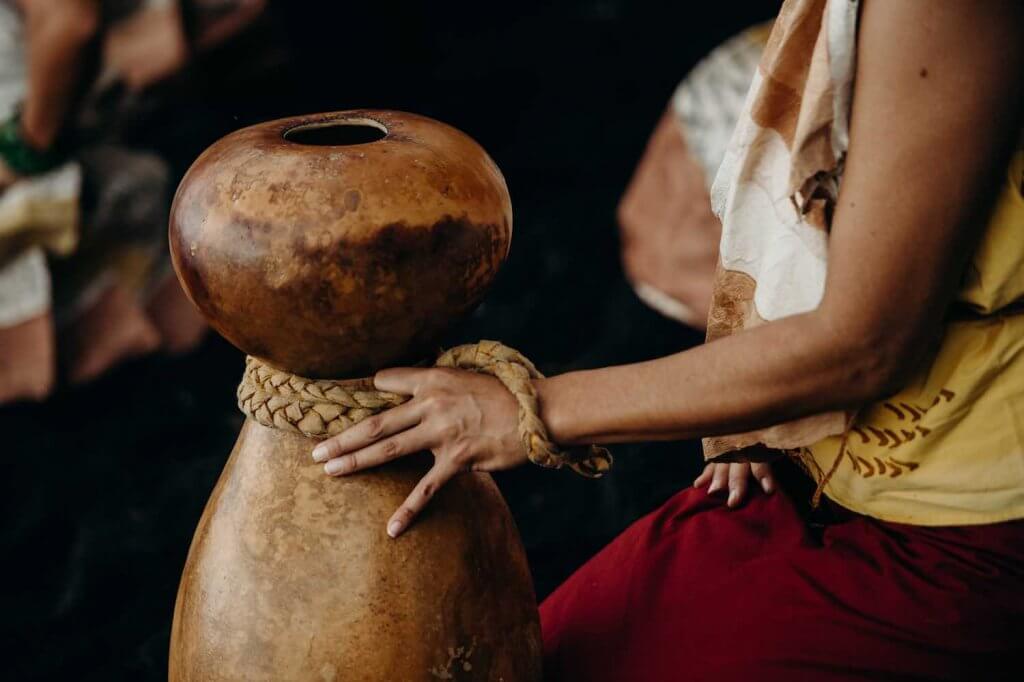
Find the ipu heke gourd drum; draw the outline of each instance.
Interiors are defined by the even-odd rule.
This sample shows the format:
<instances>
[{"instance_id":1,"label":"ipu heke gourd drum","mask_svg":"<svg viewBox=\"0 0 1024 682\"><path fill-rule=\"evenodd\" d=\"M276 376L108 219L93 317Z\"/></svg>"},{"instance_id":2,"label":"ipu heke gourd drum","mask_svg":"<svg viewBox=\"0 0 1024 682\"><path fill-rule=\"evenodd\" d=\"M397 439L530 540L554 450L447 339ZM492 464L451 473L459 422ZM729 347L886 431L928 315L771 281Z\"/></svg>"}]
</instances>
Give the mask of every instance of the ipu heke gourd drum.
<instances>
[{"instance_id":1,"label":"ipu heke gourd drum","mask_svg":"<svg viewBox=\"0 0 1024 682\"><path fill-rule=\"evenodd\" d=\"M535 598L522 546L506 505L489 475L462 474L439 491L425 513L398 539L387 538L384 524L431 464L428 452L350 477L329 478L310 456L315 440L247 419L197 528L181 580L172 629L169 674L171 681L338 680L481 680L513 682L540 680L540 637ZM340 379L366 377L379 368L432 358L440 334L478 303L508 252L511 234L511 207L505 183L496 165L472 139L447 125L416 115L381 111L350 111L278 120L240 130L218 141L199 157L180 184L171 212L170 243L175 270L190 298L217 331L241 350L274 367L306 377Z\"/></svg>"}]
</instances>

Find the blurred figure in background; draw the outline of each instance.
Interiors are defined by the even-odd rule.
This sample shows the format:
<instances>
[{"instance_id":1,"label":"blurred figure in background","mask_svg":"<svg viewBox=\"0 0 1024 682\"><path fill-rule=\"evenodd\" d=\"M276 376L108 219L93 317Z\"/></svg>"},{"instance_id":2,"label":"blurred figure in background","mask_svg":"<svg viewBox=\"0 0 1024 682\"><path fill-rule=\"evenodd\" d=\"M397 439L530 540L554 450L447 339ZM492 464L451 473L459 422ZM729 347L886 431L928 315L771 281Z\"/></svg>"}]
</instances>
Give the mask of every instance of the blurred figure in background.
<instances>
[{"instance_id":1,"label":"blurred figure in background","mask_svg":"<svg viewBox=\"0 0 1024 682\"><path fill-rule=\"evenodd\" d=\"M263 0L0 0L0 403L46 397L55 385L58 356L71 384L89 381L122 361L158 350L174 353L186 352L201 340L205 327L182 293L170 269L165 243L166 219L173 180L167 164L157 154L125 146L118 136L124 104L145 96L148 88L181 70L196 52L212 47L243 29L264 10Z\"/></svg>"},{"instance_id":2,"label":"blurred figure in background","mask_svg":"<svg viewBox=\"0 0 1024 682\"><path fill-rule=\"evenodd\" d=\"M668 107L656 127L619 206L618 217L621 229L623 267L640 300L664 315L701 330L706 329L722 225L712 210L710 189L740 114L771 28L770 22L750 27L714 50L693 68L677 88Z\"/></svg>"}]
</instances>

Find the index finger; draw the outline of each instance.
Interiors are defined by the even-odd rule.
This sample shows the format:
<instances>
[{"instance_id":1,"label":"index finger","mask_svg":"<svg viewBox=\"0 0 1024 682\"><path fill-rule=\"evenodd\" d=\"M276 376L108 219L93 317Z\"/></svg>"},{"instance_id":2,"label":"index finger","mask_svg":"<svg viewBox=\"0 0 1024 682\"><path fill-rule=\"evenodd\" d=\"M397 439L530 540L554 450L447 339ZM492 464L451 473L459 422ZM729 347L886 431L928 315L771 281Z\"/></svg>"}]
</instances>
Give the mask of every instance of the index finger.
<instances>
[{"instance_id":1,"label":"index finger","mask_svg":"<svg viewBox=\"0 0 1024 682\"><path fill-rule=\"evenodd\" d=\"M387 532L390 537L395 538L405 530L411 522L426 506L440 487L450 480L455 474L456 470L444 467L436 463L419 482L414 489L399 508L392 516L387 525Z\"/></svg>"},{"instance_id":2,"label":"index finger","mask_svg":"<svg viewBox=\"0 0 1024 682\"><path fill-rule=\"evenodd\" d=\"M415 401L411 401L367 418L355 424L337 435L319 443L312 451L313 461L322 462L365 447L418 424L422 413L420 404Z\"/></svg>"}]
</instances>

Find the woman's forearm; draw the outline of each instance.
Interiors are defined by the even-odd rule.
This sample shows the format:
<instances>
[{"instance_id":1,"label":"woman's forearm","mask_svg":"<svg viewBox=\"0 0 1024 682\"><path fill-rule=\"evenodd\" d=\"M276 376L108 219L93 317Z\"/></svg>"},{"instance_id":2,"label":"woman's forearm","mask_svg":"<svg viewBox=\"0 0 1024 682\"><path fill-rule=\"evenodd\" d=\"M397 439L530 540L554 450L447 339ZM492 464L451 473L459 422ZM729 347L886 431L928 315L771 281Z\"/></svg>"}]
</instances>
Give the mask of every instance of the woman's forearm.
<instances>
[{"instance_id":1,"label":"woman's forearm","mask_svg":"<svg viewBox=\"0 0 1024 682\"><path fill-rule=\"evenodd\" d=\"M822 314L811 312L763 325L671 356L635 364L569 373L537 381L542 416L555 440L566 445L594 442L602 443L662 439L679 439L739 432L770 426L792 418L855 406L878 396L890 386L897 358L884 347L873 348L867 338L854 347L842 340L852 336L830 326Z\"/></svg>"}]
</instances>

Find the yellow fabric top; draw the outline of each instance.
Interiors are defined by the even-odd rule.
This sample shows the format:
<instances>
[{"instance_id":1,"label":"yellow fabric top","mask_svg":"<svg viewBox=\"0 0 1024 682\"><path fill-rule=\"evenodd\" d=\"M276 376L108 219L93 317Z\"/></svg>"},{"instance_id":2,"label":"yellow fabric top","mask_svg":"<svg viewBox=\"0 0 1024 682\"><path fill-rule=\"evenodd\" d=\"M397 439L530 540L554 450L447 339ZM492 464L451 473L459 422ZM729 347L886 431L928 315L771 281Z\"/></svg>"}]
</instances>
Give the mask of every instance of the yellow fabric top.
<instances>
[{"instance_id":1,"label":"yellow fabric top","mask_svg":"<svg viewBox=\"0 0 1024 682\"><path fill-rule=\"evenodd\" d=\"M957 300L977 315L949 322L931 360L901 392L859 411L848 436L843 460L823 490L826 495L850 510L888 521L928 526L981 524L1024 518L1024 311L1020 307L1024 300L1024 151L1015 154L985 233L968 267ZM806 449L803 455L804 464L818 480L831 468L843 438L834 435Z\"/></svg>"}]
</instances>

